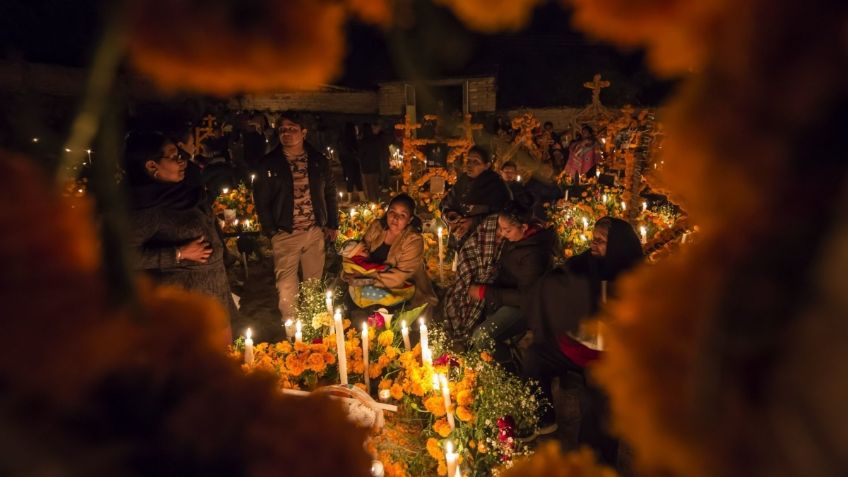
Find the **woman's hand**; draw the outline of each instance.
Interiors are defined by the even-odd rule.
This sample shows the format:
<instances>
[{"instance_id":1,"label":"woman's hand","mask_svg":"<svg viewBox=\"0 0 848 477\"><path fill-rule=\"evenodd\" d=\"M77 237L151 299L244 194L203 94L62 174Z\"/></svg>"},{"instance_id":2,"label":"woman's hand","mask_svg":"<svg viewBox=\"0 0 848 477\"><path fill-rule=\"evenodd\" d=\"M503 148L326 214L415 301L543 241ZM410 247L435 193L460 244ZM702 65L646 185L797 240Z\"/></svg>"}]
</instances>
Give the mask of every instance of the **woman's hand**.
<instances>
[{"instance_id":1,"label":"woman's hand","mask_svg":"<svg viewBox=\"0 0 848 477\"><path fill-rule=\"evenodd\" d=\"M180 256L180 260L187 260L202 263L206 263L212 252L212 248L210 243L206 241L204 236L202 236L178 248Z\"/></svg>"}]
</instances>

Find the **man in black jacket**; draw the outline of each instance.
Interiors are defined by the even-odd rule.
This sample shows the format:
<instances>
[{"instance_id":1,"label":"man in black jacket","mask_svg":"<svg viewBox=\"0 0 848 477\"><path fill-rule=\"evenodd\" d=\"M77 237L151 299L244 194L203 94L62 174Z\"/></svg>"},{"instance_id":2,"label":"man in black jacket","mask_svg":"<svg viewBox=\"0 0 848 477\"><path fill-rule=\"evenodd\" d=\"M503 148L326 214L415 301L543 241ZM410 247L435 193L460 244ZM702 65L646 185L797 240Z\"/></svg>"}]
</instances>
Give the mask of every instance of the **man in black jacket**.
<instances>
[{"instance_id":1,"label":"man in black jacket","mask_svg":"<svg viewBox=\"0 0 848 477\"><path fill-rule=\"evenodd\" d=\"M298 289L298 267L302 269L303 279L321 278L325 259L325 240L334 240L338 232L337 194L333 172L326 157L305 141L306 131L298 113L287 112L282 114L279 130L280 146L268 153L260 162L254 193L256 208L263 231L270 236L273 248L276 282L279 295L279 307L283 321L294 317L295 301Z\"/></svg>"}]
</instances>

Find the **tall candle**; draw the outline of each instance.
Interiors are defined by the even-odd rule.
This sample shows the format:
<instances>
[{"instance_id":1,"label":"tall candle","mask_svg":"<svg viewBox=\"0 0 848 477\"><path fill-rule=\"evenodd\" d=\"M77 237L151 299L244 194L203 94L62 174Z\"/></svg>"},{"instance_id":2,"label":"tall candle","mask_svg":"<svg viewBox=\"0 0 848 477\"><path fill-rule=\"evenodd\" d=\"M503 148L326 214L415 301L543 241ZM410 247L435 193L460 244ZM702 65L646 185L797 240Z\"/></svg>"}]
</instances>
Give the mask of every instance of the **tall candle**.
<instances>
[{"instance_id":1,"label":"tall candle","mask_svg":"<svg viewBox=\"0 0 848 477\"><path fill-rule=\"evenodd\" d=\"M438 255L439 273L440 281L444 282L443 260L444 256L443 249L443 242L442 238L443 234L443 229L440 225L437 230L438 240Z\"/></svg>"},{"instance_id":2,"label":"tall candle","mask_svg":"<svg viewBox=\"0 0 848 477\"><path fill-rule=\"evenodd\" d=\"M455 252L453 257L452 268L452 272L456 272L458 268L458 252Z\"/></svg>"},{"instance_id":3,"label":"tall candle","mask_svg":"<svg viewBox=\"0 0 848 477\"><path fill-rule=\"evenodd\" d=\"M647 201L643 201L642 204L642 210L644 213L647 209L648 205Z\"/></svg>"},{"instance_id":4,"label":"tall candle","mask_svg":"<svg viewBox=\"0 0 848 477\"><path fill-rule=\"evenodd\" d=\"M588 219L585 217L582 218L583 226L584 230L587 230L588 228Z\"/></svg>"},{"instance_id":5,"label":"tall candle","mask_svg":"<svg viewBox=\"0 0 848 477\"><path fill-rule=\"evenodd\" d=\"M450 391L447 379L444 375L439 375L439 378L445 407L447 419L451 430L455 430L455 422L453 414L451 410L451 406Z\"/></svg>"},{"instance_id":6,"label":"tall candle","mask_svg":"<svg viewBox=\"0 0 848 477\"><path fill-rule=\"evenodd\" d=\"M332 315L333 313L333 293L330 289L326 292L325 303L327 308L327 312Z\"/></svg>"},{"instance_id":7,"label":"tall candle","mask_svg":"<svg viewBox=\"0 0 848 477\"><path fill-rule=\"evenodd\" d=\"M565 193L564 200L567 201L569 200L569 189L567 188L565 188Z\"/></svg>"},{"instance_id":8,"label":"tall candle","mask_svg":"<svg viewBox=\"0 0 848 477\"><path fill-rule=\"evenodd\" d=\"M640 231L642 245L647 243L647 228L644 226L640 226Z\"/></svg>"},{"instance_id":9,"label":"tall candle","mask_svg":"<svg viewBox=\"0 0 848 477\"><path fill-rule=\"evenodd\" d=\"M445 455L447 470L447 475L452 477L456 474L457 468L457 464L458 454L454 450L453 443L450 441L446 441L446 450Z\"/></svg>"},{"instance_id":10,"label":"tall candle","mask_svg":"<svg viewBox=\"0 0 848 477\"><path fill-rule=\"evenodd\" d=\"M402 335L404 344L406 351L410 351L411 349L411 345L409 336L409 332L406 321L402 319Z\"/></svg>"},{"instance_id":11,"label":"tall candle","mask_svg":"<svg viewBox=\"0 0 848 477\"><path fill-rule=\"evenodd\" d=\"M602 202L605 204L607 201L607 194L603 194L602 197Z\"/></svg>"},{"instance_id":12,"label":"tall candle","mask_svg":"<svg viewBox=\"0 0 848 477\"><path fill-rule=\"evenodd\" d=\"M348 383L347 367L345 345L344 332L341 314L341 309L336 309L334 317L334 324L336 337L337 353L338 366L341 385L347 385Z\"/></svg>"},{"instance_id":13,"label":"tall candle","mask_svg":"<svg viewBox=\"0 0 848 477\"><path fill-rule=\"evenodd\" d=\"M302 324L301 320L297 320L295 325L296 327L295 338L295 342L297 343L301 343L302 341Z\"/></svg>"},{"instance_id":14,"label":"tall candle","mask_svg":"<svg viewBox=\"0 0 848 477\"><path fill-rule=\"evenodd\" d=\"M369 331L367 322L364 322L362 328L362 346L364 369L364 380L366 391L370 393L370 378L368 370L369 368Z\"/></svg>"},{"instance_id":15,"label":"tall candle","mask_svg":"<svg viewBox=\"0 0 848 477\"><path fill-rule=\"evenodd\" d=\"M622 211L626 211L626 202L622 200L621 203L621 205Z\"/></svg>"},{"instance_id":16,"label":"tall candle","mask_svg":"<svg viewBox=\"0 0 848 477\"><path fill-rule=\"evenodd\" d=\"M245 364L252 365L254 361L254 348L253 350L254 343L252 339L252 332L249 327L246 331L245 347L244 352L244 358Z\"/></svg>"},{"instance_id":17,"label":"tall candle","mask_svg":"<svg viewBox=\"0 0 848 477\"><path fill-rule=\"evenodd\" d=\"M284 326L286 334L287 339L293 339L294 337L295 331L294 324L293 320L289 319L285 321Z\"/></svg>"}]
</instances>

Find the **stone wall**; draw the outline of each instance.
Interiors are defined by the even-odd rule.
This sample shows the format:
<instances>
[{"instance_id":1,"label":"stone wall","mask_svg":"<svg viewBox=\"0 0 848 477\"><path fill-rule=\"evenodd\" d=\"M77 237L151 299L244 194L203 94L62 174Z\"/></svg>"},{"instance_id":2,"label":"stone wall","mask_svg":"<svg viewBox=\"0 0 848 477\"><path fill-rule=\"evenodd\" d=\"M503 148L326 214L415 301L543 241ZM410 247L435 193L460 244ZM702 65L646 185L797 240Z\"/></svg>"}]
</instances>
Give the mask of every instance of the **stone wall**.
<instances>
[{"instance_id":1,"label":"stone wall","mask_svg":"<svg viewBox=\"0 0 848 477\"><path fill-rule=\"evenodd\" d=\"M317 112L327 112L351 114L373 114L377 112L377 92L337 89L325 89L320 91L308 92L274 93L245 95L229 102L230 109L269 110L274 111L291 110Z\"/></svg>"}]
</instances>

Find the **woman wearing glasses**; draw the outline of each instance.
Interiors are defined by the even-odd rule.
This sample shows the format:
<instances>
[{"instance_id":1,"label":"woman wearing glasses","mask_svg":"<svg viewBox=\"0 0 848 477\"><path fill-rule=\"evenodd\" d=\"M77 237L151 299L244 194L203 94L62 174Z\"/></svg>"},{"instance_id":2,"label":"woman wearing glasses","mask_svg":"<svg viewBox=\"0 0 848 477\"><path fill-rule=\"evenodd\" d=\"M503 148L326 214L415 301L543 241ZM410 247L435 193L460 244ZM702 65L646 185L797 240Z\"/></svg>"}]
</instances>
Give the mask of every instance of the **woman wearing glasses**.
<instances>
[{"instance_id":1,"label":"woman wearing glasses","mask_svg":"<svg viewBox=\"0 0 848 477\"><path fill-rule=\"evenodd\" d=\"M235 311L223 262L224 247L216 232L214 216L206 202L198 168L184 157L173 142L160 132L139 132L128 135L125 145L124 159L130 202L130 244L135 254L135 268L144 271L159 283L176 285L216 297L232 316Z\"/></svg>"}]
</instances>

